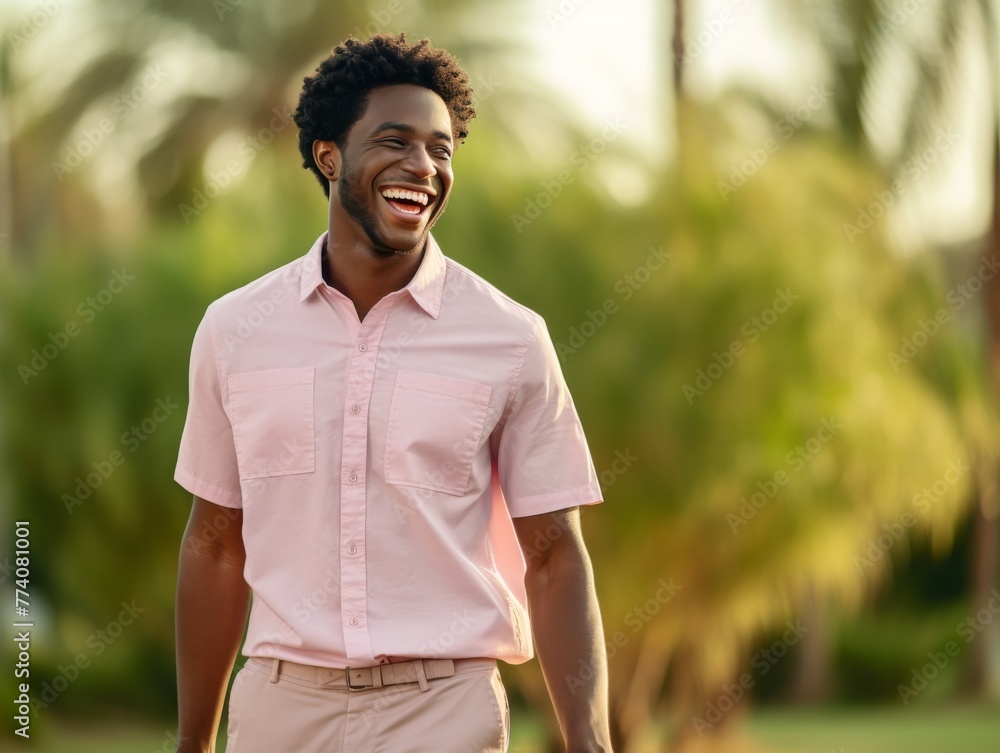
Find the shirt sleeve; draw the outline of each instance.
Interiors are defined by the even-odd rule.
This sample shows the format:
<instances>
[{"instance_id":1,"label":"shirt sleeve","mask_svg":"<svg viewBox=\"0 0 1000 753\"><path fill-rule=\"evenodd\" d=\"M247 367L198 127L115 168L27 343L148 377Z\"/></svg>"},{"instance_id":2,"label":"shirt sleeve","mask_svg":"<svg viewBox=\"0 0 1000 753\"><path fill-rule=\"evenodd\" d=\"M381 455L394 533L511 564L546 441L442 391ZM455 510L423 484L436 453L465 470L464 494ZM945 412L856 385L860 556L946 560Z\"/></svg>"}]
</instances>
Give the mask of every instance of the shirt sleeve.
<instances>
[{"instance_id":1,"label":"shirt sleeve","mask_svg":"<svg viewBox=\"0 0 1000 753\"><path fill-rule=\"evenodd\" d=\"M511 517L531 516L582 505L600 503L603 499L583 429L561 370L555 351L544 322L538 317L530 338L517 376L508 414L501 426L497 450L497 465L499 480Z\"/></svg>"},{"instance_id":2,"label":"shirt sleeve","mask_svg":"<svg viewBox=\"0 0 1000 753\"><path fill-rule=\"evenodd\" d=\"M190 360L189 401L186 419L181 439L174 479L186 490L199 497L223 506L237 508L243 507L232 427L224 406L210 308L200 323L194 338Z\"/></svg>"}]
</instances>

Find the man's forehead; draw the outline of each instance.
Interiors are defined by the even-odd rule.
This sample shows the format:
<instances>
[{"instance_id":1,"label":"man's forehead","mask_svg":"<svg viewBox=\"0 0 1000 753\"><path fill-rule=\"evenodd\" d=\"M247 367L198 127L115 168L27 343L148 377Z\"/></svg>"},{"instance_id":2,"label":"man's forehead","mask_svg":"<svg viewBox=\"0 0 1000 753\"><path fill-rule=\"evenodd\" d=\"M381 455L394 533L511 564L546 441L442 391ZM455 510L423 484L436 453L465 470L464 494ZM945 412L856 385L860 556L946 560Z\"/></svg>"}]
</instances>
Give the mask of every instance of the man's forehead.
<instances>
[{"instance_id":1,"label":"man's forehead","mask_svg":"<svg viewBox=\"0 0 1000 753\"><path fill-rule=\"evenodd\" d=\"M370 130L386 123L406 124L415 127L435 127L451 133L451 116L444 101L435 91L408 83L375 88L368 95L365 110L358 122Z\"/></svg>"}]
</instances>

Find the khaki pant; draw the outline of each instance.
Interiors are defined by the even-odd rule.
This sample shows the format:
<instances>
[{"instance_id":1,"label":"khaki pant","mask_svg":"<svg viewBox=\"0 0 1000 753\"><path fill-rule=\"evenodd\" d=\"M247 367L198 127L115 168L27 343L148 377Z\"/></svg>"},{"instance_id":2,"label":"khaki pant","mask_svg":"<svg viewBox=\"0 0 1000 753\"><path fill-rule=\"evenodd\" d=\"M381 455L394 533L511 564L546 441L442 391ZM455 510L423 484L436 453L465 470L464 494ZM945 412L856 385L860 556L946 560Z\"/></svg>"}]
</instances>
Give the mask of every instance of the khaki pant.
<instances>
[{"instance_id":1,"label":"khaki pant","mask_svg":"<svg viewBox=\"0 0 1000 753\"><path fill-rule=\"evenodd\" d=\"M481 661L471 666L457 662L454 676L427 680L427 688L424 692L416 682L355 691L273 672L273 660L250 659L237 675L230 694L226 753L504 753L509 743L509 719L506 694L497 668Z\"/></svg>"}]
</instances>

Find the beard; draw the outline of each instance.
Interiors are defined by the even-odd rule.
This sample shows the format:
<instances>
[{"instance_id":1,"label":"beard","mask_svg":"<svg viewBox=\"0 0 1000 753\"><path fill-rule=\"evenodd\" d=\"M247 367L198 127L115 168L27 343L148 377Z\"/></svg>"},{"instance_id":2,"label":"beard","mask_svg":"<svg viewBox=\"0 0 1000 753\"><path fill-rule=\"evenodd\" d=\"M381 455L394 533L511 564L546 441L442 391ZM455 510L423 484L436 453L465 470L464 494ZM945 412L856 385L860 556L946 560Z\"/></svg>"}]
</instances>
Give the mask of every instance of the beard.
<instances>
[{"instance_id":1,"label":"beard","mask_svg":"<svg viewBox=\"0 0 1000 753\"><path fill-rule=\"evenodd\" d=\"M416 246L412 248L398 249L391 247L379 233L374 207L365 204L364 198L366 194L346 159L342 163L341 175L337 183L337 191L340 202L344 210L363 230L371 243L376 254L385 257L405 254L424 247L428 234L447 204L447 198L428 221Z\"/></svg>"}]
</instances>

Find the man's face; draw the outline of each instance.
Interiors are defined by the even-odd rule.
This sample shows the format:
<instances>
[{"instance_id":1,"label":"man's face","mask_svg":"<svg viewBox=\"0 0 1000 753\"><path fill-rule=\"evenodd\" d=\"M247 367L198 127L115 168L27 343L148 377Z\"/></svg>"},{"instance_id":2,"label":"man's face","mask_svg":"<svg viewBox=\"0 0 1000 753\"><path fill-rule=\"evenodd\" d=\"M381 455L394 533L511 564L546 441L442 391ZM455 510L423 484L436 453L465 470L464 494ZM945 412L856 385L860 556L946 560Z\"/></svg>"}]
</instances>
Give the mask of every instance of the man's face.
<instances>
[{"instance_id":1,"label":"man's face","mask_svg":"<svg viewBox=\"0 0 1000 753\"><path fill-rule=\"evenodd\" d=\"M344 212L363 232L378 254L386 256L423 248L428 233L444 209L453 181L451 162L453 150L450 115L443 100L430 89L404 84L378 88L370 92L364 114L351 128L341 151L342 163L335 191Z\"/></svg>"}]
</instances>

